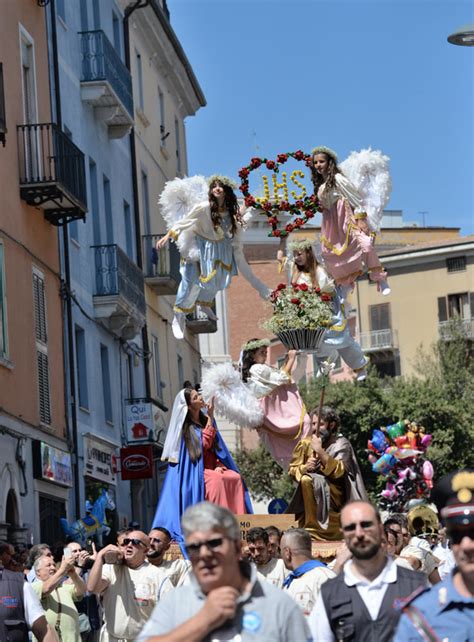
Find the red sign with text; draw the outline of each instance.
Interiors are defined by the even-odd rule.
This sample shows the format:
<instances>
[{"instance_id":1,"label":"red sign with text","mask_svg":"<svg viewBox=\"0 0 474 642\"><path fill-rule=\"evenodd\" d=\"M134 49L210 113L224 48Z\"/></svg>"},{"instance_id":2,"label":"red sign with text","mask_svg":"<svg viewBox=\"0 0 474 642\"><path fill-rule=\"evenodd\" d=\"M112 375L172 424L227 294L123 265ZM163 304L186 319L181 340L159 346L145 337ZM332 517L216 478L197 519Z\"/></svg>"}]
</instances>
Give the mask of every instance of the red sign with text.
<instances>
[{"instance_id":1,"label":"red sign with text","mask_svg":"<svg viewBox=\"0 0 474 642\"><path fill-rule=\"evenodd\" d=\"M121 476L123 480L146 479L153 478L153 445L134 445L120 449L121 470Z\"/></svg>"}]
</instances>

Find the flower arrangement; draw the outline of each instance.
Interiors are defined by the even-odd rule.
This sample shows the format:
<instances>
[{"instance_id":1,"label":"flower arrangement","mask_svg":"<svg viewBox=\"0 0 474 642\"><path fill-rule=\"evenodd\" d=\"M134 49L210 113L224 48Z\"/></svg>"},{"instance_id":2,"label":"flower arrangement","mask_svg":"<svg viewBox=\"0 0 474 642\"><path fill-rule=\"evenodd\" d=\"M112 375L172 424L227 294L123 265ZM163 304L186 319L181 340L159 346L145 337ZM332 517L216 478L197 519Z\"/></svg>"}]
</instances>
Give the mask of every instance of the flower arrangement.
<instances>
[{"instance_id":1,"label":"flower arrangement","mask_svg":"<svg viewBox=\"0 0 474 642\"><path fill-rule=\"evenodd\" d=\"M291 330L314 330L327 327L330 323L333 314L331 305L332 295L322 292L318 288L314 289L305 284L299 284L293 283L288 286L282 283L270 294L270 300L273 305L273 316L262 324L265 329L276 334Z\"/></svg>"},{"instance_id":2,"label":"flower arrangement","mask_svg":"<svg viewBox=\"0 0 474 642\"><path fill-rule=\"evenodd\" d=\"M244 198L245 204L258 210L266 216L271 229L269 236L278 237L285 237L295 229L302 227L309 219L313 218L319 207L318 199L314 194L308 195L305 187L299 179L304 179L304 173L300 170L293 171L290 176L290 180L300 191L291 190L291 196L294 200L290 201L287 172L281 171L281 183L276 180L280 170L280 166L286 163L291 157L298 162L304 162L308 167L311 162L311 156L306 154L301 150L296 151L278 154L276 160L257 157L253 157L248 165L241 168L238 174L241 180L240 190ZM263 166L273 172L272 178L273 192L271 196L268 178L264 176L262 180L264 185L264 194L263 198L253 196L249 190L249 176L251 172ZM287 213L296 217L281 230L279 226L280 222L277 216L282 212ZM279 197L282 190L283 198Z\"/></svg>"}]
</instances>

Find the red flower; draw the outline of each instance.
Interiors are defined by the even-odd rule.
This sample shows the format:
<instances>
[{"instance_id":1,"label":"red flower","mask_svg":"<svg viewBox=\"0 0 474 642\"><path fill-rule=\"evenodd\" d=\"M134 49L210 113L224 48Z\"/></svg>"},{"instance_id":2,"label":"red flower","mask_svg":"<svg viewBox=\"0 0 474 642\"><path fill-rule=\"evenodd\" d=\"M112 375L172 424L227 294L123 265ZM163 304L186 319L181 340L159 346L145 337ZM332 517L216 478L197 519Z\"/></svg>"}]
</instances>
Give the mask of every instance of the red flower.
<instances>
[{"instance_id":1,"label":"red flower","mask_svg":"<svg viewBox=\"0 0 474 642\"><path fill-rule=\"evenodd\" d=\"M277 159L278 163L285 163L288 159L288 155L283 153L277 155Z\"/></svg>"},{"instance_id":2,"label":"red flower","mask_svg":"<svg viewBox=\"0 0 474 642\"><path fill-rule=\"evenodd\" d=\"M289 233L291 233L293 231L294 227L294 225L290 224L288 224L285 228L285 230Z\"/></svg>"},{"instance_id":3,"label":"red flower","mask_svg":"<svg viewBox=\"0 0 474 642\"><path fill-rule=\"evenodd\" d=\"M275 162L271 160L267 160L266 163L266 167L270 170L274 169L276 166Z\"/></svg>"},{"instance_id":4,"label":"red flower","mask_svg":"<svg viewBox=\"0 0 474 642\"><path fill-rule=\"evenodd\" d=\"M304 221L302 219L298 218L296 219L295 219L294 223L296 227L301 227L304 223Z\"/></svg>"},{"instance_id":5,"label":"red flower","mask_svg":"<svg viewBox=\"0 0 474 642\"><path fill-rule=\"evenodd\" d=\"M244 193L245 192L246 192L248 188L248 184L246 183L242 183L239 188L240 191Z\"/></svg>"},{"instance_id":6,"label":"red flower","mask_svg":"<svg viewBox=\"0 0 474 642\"><path fill-rule=\"evenodd\" d=\"M244 200L246 206L249 207L250 207L256 204L254 197L250 195L248 196L246 196L245 201Z\"/></svg>"},{"instance_id":7,"label":"red flower","mask_svg":"<svg viewBox=\"0 0 474 642\"><path fill-rule=\"evenodd\" d=\"M290 208L290 204L286 201L281 201L278 206L281 211L288 211Z\"/></svg>"},{"instance_id":8,"label":"red flower","mask_svg":"<svg viewBox=\"0 0 474 642\"><path fill-rule=\"evenodd\" d=\"M304 206L304 202L302 200L298 200L295 202L295 206L299 209L302 209Z\"/></svg>"},{"instance_id":9,"label":"red flower","mask_svg":"<svg viewBox=\"0 0 474 642\"><path fill-rule=\"evenodd\" d=\"M301 291L308 291L308 285L304 283L302 283L298 286Z\"/></svg>"},{"instance_id":10,"label":"red flower","mask_svg":"<svg viewBox=\"0 0 474 642\"><path fill-rule=\"evenodd\" d=\"M321 300L324 301L331 301L332 298L331 295L327 294L322 294L321 296Z\"/></svg>"},{"instance_id":11,"label":"red flower","mask_svg":"<svg viewBox=\"0 0 474 642\"><path fill-rule=\"evenodd\" d=\"M306 210L305 213L306 217L309 219L313 218L314 217L314 213L310 210Z\"/></svg>"},{"instance_id":12,"label":"red flower","mask_svg":"<svg viewBox=\"0 0 474 642\"><path fill-rule=\"evenodd\" d=\"M291 303L295 304L299 304L300 302L301 301L297 298L291 298Z\"/></svg>"},{"instance_id":13,"label":"red flower","mask_svg":"<svg viewBox=\"0 0 474 642\"><path fill-rule=\"evenodd\" d=\"M294 158L297 160L303 160L305 157L305 155L303 151L299 150L294 153Z\"/></svg>"},{"instance_id":14,"label":"red flower","mask_svg":"<svg viewBox=\"0 0 474 642\"><path fill-rule=\"evenodd\" d=\"M239 172L239 177L243 179L248 177L250 171L247 167L243 167Z\"/></svg>"},{"instance_id":15,"label":"red flower","mask_svg":"<svg viewBox=\"0 0 474 642\"><path fill-rule=\"evenodd\" d=\"M287 284L281 283L277 285L276 290L281 290L286 289L286 285Z\"/></svg>"},{"instance_id":16,"label":"red flower","mask_svg":"<svg viewBox=\"0 0 474 642\"><path fill-rule=\"evenodd\" d=\"M253 157L250 164L253 169L259 168L262 163L262 161L261 159L257 157Z\"/></svg>"},{"instance_id":17,"label":"red flower","mask_svg":"<svg viewBox=\"0 0 474 642\"><path fill-rule=\"evenodd\" d=\"M315 292L318 294L320 294L321 291L319 287L317 287L316 289L315 287Z\"/></svg>"},{"instance_id":18,"label":"red flower","mask_svg":"<svg viewBox=\"0 0 474 642\"><path fill-rule=\"evenodd\" d=\"M264 201L266 202L262 203L262 206L265 211L271 211L273 206L271 202L269 201Z\"/></svg>"},{"instance_id":19,"label":"red flower","mask_svg":"<svg viewBox=\"0 0 474 642\"><path fill-rule=\"evenodd\" d=\"M272 233L273 236L276 237L280 237L281 235L281 234L280 230L274 230Z\"/></svg>"},{"instance_id":20,"label":"red flower","mask_svg":"<svg viewBox=\"0 0 474 642\"><path fill-rule=\"evenodd\" d=\"M277 218L272 216L268 218L268 223L273 226L277 225L278 224L278 220Z\"/></svg>"}]
</instances>

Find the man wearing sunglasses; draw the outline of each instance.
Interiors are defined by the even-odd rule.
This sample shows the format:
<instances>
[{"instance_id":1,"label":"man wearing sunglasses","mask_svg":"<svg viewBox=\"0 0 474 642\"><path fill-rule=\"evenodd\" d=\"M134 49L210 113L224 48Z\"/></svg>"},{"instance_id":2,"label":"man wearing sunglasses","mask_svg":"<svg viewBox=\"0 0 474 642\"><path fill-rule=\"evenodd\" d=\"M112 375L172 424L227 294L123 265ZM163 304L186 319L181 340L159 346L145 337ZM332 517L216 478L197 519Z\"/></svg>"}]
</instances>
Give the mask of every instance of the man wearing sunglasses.
<instances>
[{"instance_id":1,"label":"man wearing sunglasses","mask_svg":"<svg viewBox=\"0 0 474 642\"><path fill-rule=\"evenodd\" d=\"M394 607L394 603L401 598L406 598L419 588L424 588L427 579L423 574L397 566L394 560L386 554L384 544L384 532L379 513L375 506L367 502L355 501L347 504L341 511L341 529L344 540L353 557L346 562L340 574L335 578L327 580L321 587L320 595L309 617L309 621L314 640L321 642L333 642L349 639L353 642L372 640L379 642L391 642L400 614Z\"/></svg>"},{"instance_id":2,"label":"man wearing sunglasses","mask_svg":"<svg viewBox=\"0 0 474 642\"><path fill-rule=\"evenodd\" d=\"M187 509L183 515L181 523L187 553L191 561L193 571L190 585L177 588L160 601L136 642L200 642L204 640L226 640L288 642L306 642L310 637L304 617L297 605L279 589L263 581L258 581L255 567L241 560L241 546L239 525L232 513L225 508L208 502L201 502Z\"/></svg>"},{"instance_id":3,"label":"man wearing sunglasses","mask_svg":"<svg viewBox=\"0 0 474 642\"><path fill-rule=\"evenodd\" d=\"M406 601L394 641L399 642L429 640L433 642L448 640L455 642L472 642L474 638L474 468L448 474L441 478L433 489L431 498L438 508L441 519L445 525L457 566L447 578L414 599Z\"/></svg>"},{"instance_id":4,"label":"man wearing sunglasses","mask_svg":"<svg viewBox=\"0 0 474 642\"><path fill-rule=\"evenodd\" d=\"M149 532L150 548L147 554L149 562L154 566L163 570L169 578L174 587L180 586L184 583L189 583L189 578L190 564L187 560L179 559L171 560L165 559L165 554L169 549L171 545L171 534L165 527L155 527Z\"/></svg>"},{"instance_id":5,"label":"man wearing sunglasses","mask_svg":"<svg viewBox=\"0 0 474 642\"><path fill-rule=\"evenodd\" d=\"M160 599L173 586L164 571L151 565L147 559L147 554L150 544L148 536L140 530L133 530L122 535L118 546L108 545L99 552L90 573L87 585L88 591L101 595L103 604L104 622L101 638L107 639L111 642L133 642ZM104 558L114 560L115 563L106 563Z\"/></svg>"}]
</instances>

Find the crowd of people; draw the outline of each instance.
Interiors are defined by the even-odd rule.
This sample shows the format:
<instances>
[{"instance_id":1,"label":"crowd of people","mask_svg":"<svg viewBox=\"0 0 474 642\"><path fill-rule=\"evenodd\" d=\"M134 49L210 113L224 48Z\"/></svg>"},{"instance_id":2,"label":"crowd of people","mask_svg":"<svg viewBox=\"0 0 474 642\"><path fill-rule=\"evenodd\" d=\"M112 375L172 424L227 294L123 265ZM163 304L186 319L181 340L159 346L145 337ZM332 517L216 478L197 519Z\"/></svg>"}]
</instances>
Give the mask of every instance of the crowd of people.
<instances>
[{"instance_id":1,"label":"crowd of people","mask_svg":"<svg viewBox=\"0 0 474 642\"><path fill-rule=\"evenodd\" d=\"M0 640L7 642L28 640L28 629L38 641L87 642L189 642L205 640L317 641L368 640L386 641L429 640L472 641L474 637L474 471L462 471L443 478L432 493L446 527L441 532L415 532L405 515L390 515L383 522L377 507L364 499L349 500L340 511L341 546L330 564L314 558L311 532L303 528L292 528L282 533L275 527L250 529L242 541L239 523L229 509L204 500L187 508L181 518L185 557L169 558L172 536L166 528L155 525L148 534L134 526L118 532L116 543L90 552L74 541L51 546L41 543L20 551L8 542L0 542Z\"/></svg>"}]
</instances>

